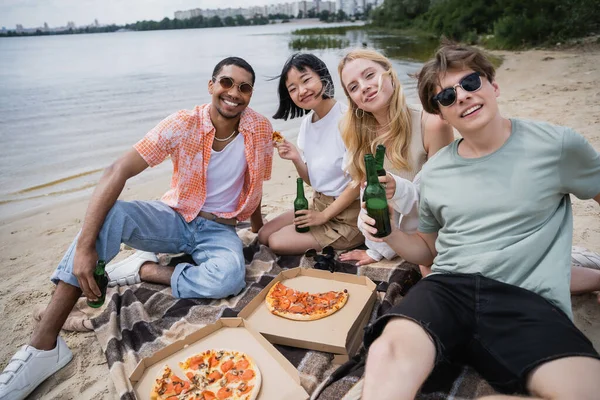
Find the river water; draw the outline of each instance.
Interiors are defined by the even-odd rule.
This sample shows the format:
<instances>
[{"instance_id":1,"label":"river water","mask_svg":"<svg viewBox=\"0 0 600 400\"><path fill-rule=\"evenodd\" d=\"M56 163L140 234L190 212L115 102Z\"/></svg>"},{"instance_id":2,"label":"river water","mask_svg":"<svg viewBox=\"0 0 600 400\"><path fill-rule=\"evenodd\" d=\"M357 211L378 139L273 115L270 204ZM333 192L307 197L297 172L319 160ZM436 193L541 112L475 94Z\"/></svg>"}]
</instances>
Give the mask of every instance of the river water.
<instances>
[{"instance_id":1,"label":"river water","mask_svg":"<svg viewBox=\"0 0 600 400\"><path fill-rule=\"evenodd\" d=\"M161 119L180 109L187 109L210 101L207 84L215 64L225 57L234 55L246 59L254 68L257 76L254 93L249 107L269 117L277 110L277 81L268 79L278 75L284 62L295 51L289 48L292 30L311 26L294 24L224 28L26 37L0 39L0 220L75 196L88 196L104 168L126 151ZM350 47L367 45L389 51L398 57L393 63L410 100L416 101L415 81L407 75L417 71L420 63L400 57L396 41L353 31L348 33L345 44ZM347 49L312 50L327 64L336 84L336 98L345 101L337 73L337 63ZM291 140L296 136L300 120L284 121L270 119L274 127ZM170 163L166 162L158 168L164 173L169 173Z\"/></svg>"}]
</instances>

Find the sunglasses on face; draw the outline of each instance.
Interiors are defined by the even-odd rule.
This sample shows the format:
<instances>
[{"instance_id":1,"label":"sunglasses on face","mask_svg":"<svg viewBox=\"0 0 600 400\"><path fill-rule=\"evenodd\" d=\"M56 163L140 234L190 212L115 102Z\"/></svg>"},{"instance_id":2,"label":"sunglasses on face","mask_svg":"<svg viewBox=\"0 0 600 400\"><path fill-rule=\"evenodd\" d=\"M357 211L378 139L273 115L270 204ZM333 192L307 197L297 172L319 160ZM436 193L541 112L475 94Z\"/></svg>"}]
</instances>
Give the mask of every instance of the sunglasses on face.
<instances>
[{"instance_id":1,"label":"sunglasses on face","mask_svg":"<svg viewBox=\"0 0 600 400\"><path fill-rule=\"evenodd\" d=\"M229 77L222 77L218 79L219 85L223 88L227 90L231 89L235 85L236 85L233 79ZM250 83L244 82L237 85L239 92L247 95L253 93L253 87ZM213 77L213 81L217 81L217 77Z\"/></svg>"},{"instance_id":2,"label":"sunglasses on face","mask_svg":"<svg viewBox=\"0 0 600 400\"><path fill-rule=\"evenodd\" d=\"M468 92L474 92L480 89L482 85L481 77L478 72L474 72L462 78L455 86L445 88L432 98L433 100L438 102L441 106L448 107L452 105L456 102L457 96L456 88L459 86L464 90Z\"/></svg>"}]
</instances>

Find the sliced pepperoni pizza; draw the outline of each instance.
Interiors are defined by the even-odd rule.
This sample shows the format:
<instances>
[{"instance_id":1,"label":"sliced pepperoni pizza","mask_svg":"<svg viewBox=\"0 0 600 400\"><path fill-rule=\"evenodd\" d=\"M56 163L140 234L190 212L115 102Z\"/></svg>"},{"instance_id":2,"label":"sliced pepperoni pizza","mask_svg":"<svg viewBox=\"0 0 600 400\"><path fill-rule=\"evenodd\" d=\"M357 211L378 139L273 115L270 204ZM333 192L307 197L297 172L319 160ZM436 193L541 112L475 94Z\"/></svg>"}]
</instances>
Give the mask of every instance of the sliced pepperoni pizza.
<instances>
[{"instance_id":1,"label":"sliced pepperoni pizza","mask_svg":"<svg viewBox=\"0 0 600 400\"><path fill-rule=\"evenodd\" d=\"M324 318L334 313L342 308L347 302L349 295L348 290L340 291L331 291L324 293L315 293L303 292L290 288L278 281L269 291L265 299L266 305L270 312L276 315L292 320L309 321Z\"/></svg>"}]
</instances>

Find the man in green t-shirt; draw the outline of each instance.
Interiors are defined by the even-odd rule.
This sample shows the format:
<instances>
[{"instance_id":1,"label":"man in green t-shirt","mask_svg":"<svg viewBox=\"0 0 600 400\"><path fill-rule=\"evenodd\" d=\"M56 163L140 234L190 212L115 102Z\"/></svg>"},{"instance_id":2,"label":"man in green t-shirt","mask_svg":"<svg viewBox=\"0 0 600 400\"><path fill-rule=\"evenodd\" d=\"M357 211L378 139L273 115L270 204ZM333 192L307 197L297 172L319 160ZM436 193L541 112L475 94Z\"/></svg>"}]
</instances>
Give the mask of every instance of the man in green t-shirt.
<instances>
[{"instance_id":1,"label":"man in green t-shirt","mask_svg":"<svg viewBox=\"0 0 600 400\"><path fill-rule=\"evenodd\" d=\"M580 135L568 128L540 122L505 118L500 114L496 99L500 93L493 66L478 49L445 43L419 73L418 91L425 111L439 115L460 132L462 137L438 152L423 168L418 232L412 236L397 230L383 240L374 238L373 220L367 216L360 217L368 240L384 241L406 260L421 265L432 264L432 273L415 285L403 300L367 329L364 343L369 349L366 368L363 399L412 399L437 364L459 361L470 365L498 391L533 395L539 398L592 399L600 394L600 357L591 343L573 324L569 290L573 220L569 194L600 203L600 154ZM404 377L399 385L397 376Z\"/></svg>"}]
</instances>

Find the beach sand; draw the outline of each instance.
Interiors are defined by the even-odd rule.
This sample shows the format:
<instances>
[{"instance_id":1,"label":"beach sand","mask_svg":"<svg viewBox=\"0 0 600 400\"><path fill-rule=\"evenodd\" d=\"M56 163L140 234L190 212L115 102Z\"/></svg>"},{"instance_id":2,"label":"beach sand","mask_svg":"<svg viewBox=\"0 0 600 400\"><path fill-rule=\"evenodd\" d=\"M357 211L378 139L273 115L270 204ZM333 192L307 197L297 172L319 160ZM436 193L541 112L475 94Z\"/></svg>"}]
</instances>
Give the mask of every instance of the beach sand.
<instances>
[{"instance_id":1,"label":"beach sand","mask_svg":"<svg viewBox=\"0 0 600 400\"><path fill-rule=\"evenodd\" d=\"M0 306L5 321L0 328L3 345L0 349L0 368L4 368L15 351L28 340L33 328L32 310L35 305L45 304L49 301L54 285L49 281L49 277L81 225L88 201L77 200L28 213L19 218L4 216L0 222L0 263L1 267ZM504 115L541 120L572 127L583 135L600 151L600 90L597 85L600 80L600 45L556 51L536 50L517 52L495 52L505 59L498 71L497 80L500 86L500 105ZM65 368L42 384L32 395L32 399L88 399L95 398L110 399L115 397L115 390L109 375L106 360L93 333L62 332L63 336L74 353L74 360ZM273 179L264 185L263 214L272 216L290 207L295 194L296 173L291 163L274 157ZM600 253L600 207L594 202L574 199L574 243ZM573 297L576 323L593 342L596 348L600 350L600 307L592 295ZM128 184L121 197L126 200L141 199L158 199L168 186L168 177L149 180L138 179Z\"/></svg>"}]
</instances>

